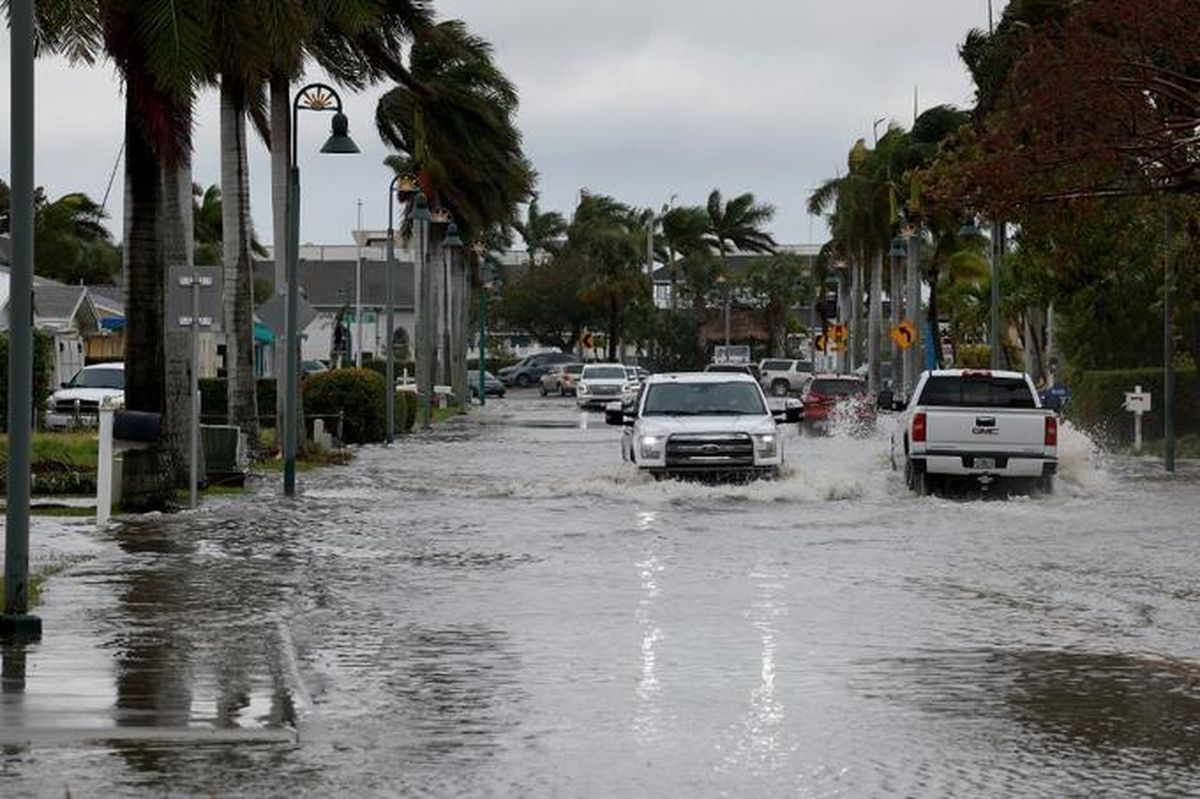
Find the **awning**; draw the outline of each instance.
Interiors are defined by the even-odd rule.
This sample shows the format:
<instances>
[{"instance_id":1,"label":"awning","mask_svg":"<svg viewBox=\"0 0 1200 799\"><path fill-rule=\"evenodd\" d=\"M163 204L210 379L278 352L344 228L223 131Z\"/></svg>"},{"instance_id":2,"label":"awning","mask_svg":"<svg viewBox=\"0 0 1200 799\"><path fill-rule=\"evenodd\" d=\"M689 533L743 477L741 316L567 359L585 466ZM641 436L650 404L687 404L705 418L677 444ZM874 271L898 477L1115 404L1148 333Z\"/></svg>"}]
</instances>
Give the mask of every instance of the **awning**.
<instances>
[{"instance_id":1,"label":"awning","mask_svg":"<svg viewBox=\"0 0 1200 799\"><path fill-rule=\"evenodd\" d=\"M122 317L105 317L100 320L100 325L101 329L115 332L123 330L125 323L125 319Z\"/></svg>"},{"instance_id":2,"label":"awning","mask_svg":"<svg viewBox=\"0 0 1200 799\"><path fill-rule=\"evenodd\" d=\"M256 342L269 343L273 343L275 339L273 331L264 323L256 321L254 324L254 338Z\"/></svg>"}]
</instances>

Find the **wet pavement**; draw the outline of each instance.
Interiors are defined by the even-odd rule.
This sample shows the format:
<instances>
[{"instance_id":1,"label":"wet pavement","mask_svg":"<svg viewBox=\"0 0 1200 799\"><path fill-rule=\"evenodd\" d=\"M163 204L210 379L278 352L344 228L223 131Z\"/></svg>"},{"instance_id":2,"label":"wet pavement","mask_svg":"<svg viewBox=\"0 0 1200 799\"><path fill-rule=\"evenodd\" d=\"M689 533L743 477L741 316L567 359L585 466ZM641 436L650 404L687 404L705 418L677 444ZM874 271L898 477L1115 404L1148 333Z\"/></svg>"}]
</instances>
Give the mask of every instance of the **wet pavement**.
<instances>
[{"instance_id":1,"label":"wet pavement","mask_svg":"<svg viewBox=\"0 0 1200 799\"><path fill-rule=\"evenodd\" d=\"M561 796L1179 796L1200 794L1200 560L1195 539L1200 467L1166 479L1151 460L1101 459L1070 429L1063 430L1064 472L1056 496L1045 498L915 498L888 469L885 435L785 438L789 468L779 482L719 487L643 480L620 462L619 432L563 400L519 393L394 447L362 450L352 465L301 475L302 498L283 501L276 477L255 486L250 496L212 499L198 512L140 519L97 536L84 520L35 519L34 562L65 569L48 581L41 609L46 639L26 650L4 649L0 720L1 796L296 795Z\"/></svg>"}]
</instances>

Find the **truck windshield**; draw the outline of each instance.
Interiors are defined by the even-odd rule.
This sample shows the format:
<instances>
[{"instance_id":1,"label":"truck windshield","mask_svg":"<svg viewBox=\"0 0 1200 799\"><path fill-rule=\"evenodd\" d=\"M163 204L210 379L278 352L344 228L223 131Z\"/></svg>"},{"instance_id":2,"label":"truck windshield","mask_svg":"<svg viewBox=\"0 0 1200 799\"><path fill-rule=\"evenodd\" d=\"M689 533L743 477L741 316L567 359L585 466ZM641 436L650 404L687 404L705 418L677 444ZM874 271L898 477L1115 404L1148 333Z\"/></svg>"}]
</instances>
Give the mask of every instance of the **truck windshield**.
<instances>
[{"instance_id":1,"label":"truck windshield","mask_svg":"<svg viewBox=\"0 0 1200 799\"><path fill-rule=\"evenodd\" d=\"M120 369L84 369L77 373L69 384L71 388L87 388L124 389L124 372Z\"/></svg>"},{"instance_id":2,"label":"truck windshield","mask_svg":"<svg viewBox=\"0 0 1200 799\"><path fill-rule=\"evenodd\" d=\"M602 366L590 367L584 369L582 373L582 378L586 380L625 380L627 376L624 366Z\"/></svg>"},{"instance_id":3,"label":"truck windshield","mask_svg":"<svg viewBox=\"0 0 1200 799\"><path fill-rule=\"evenodd\" d=\"M672 416L677 415L760 415L766 413L760 390L754 383L740 382L668 383L648 386L642 416L662 415Z\"/></svg>"},{"instance_id":4,"label":"truck windshield","mask_svg":"<svg viewBox=\"0 0 1200 799\"><path fill-rule=\"evenodd\" d=\"M928 378L917 404L935 407L982 407L1032 409L1037 407L1034 396L1025 380L1017 378L987 376L971 377L936 376Z\"/></svg>"}]
</instances>

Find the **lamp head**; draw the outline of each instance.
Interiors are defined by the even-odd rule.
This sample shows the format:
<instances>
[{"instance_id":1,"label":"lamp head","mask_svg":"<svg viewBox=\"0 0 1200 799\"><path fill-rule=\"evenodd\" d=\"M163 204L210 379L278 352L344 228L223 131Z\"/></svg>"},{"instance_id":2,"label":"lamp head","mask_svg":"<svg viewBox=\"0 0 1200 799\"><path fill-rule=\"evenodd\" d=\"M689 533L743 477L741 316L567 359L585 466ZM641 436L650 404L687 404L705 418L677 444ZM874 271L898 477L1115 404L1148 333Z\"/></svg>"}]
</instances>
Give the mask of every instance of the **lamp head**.
<instances>
[{"instance_id":1,"label":"lamp head","mask_svg":"<svg viewBox=\"0 0 1200 799\"><path fill-rule=\"evenodd\" d=\"M361 151L348 134L348 119L345 114L338 112L333 115L331 126L333 132L319 152L327 154L356 154Z\"/></svg>"},{"instance_id":2,"label":"lamp head","mask_svg":"<svg viewBox=\"0 0 1200 799\"><path fill-rule=\"evenodd\" d=\"M893 239L890 255L891 257L898 258L906 257L908 253L908 246L906 238L899 236Z\"/></svg>"},{"instance_id":3,"label":"lamp head","mask_svg":"<svg viewBox=\"0 0 1200 799\"><path fill-rule=\"evenodd\" d=\"M457 226L455 222L451 221L448 226L445 237L443 241L444 246L454 248L463 247L463 242L459 235Z\"/></svg>"},{"instance_id":4,"label":"lamp head","mask_svg":"<svg viewBox=\"0 0 1200 799\"><path fill-rule=\"evenodd\" d=\"M431 219L427 200L423 192L418 191L415 195L412 214L412 220L419 222L427 222Z\"/></svg>"}]
</instances>

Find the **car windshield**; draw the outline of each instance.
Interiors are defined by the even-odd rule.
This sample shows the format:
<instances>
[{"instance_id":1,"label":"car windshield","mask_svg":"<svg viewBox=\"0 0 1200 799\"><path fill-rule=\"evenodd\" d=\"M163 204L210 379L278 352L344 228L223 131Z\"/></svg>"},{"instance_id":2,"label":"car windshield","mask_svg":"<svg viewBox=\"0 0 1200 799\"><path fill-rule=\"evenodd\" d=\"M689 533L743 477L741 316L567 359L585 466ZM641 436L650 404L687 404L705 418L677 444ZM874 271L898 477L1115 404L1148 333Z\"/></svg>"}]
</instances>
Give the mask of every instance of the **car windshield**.
<instances>
[{"instance_id":1,"label":"car windshield","mask_svg":"<svg viewBox=\"0 0 1200 799\"><path fill-rule=\"evenodd\" d=\"M649 386L642 413L647 416L656 415L688 415L758 415L766 413L759 387L752 383L739 381L735 382L666 383Z\"/></svg>"},{"instance_id":2,"label":"car windshield","mask_svg":"<svg viewBox=\"0 0 1200 799\"><path fill-rule=\"evenodd\" d=\"M580 375L584 368L583 364L571 364L564 367L564 373L571 375Z\"/></svg>"},{"instance_id":3,"label":"car windshield","mask_svg":"<svg viewBox=\"0 0 1200 799\"><path fill-rule=\"evenodd\" d=\"M108 368L104 369L85 369L76 374L70 383L71 388L95 388L124 390L124 371L120 369Z\"/></svg>"},{"instance_id":4,"label":"car windshield","mask_svg":"<svg viewBox=\"0 0 1200 799\"><path fill-rule=\"evenodd\" d=\"M822 396L845 397L865 394L868 386L863 381L851 379L814 379L809 387L811 392Z\"/></svg>"},{"instance_id":5,"label":"car windshield","mask_svg":"<svg viewBox=\"0 0 1200 799\"><path fill-rule=\"evenodd\" d=\"M985 407L1027 409L1035 408L1036 404L1033 393L1024 379L1002 377L965 375L961 378L949 376L929 377L919 399L919 404L936 407Z\"/></svg>"},{"instance_id":6,"label":"car windshield","mask_svg":"<svg viewBox=\"0 0 1200 799\"><path fill-rule=\"evenodd\" d=\"M582 378L586 380L625 380L627 376L624 366L589 366L582 371Z\"/></svg>"},{"instance_id":7,"label":"car windshield","mask_svg":"<svg viewBox=\"0 0 1200 799\"><path fill-rule=\"evenodd\" d=\"M796 367L797 371L804 372L813 372L813 363L810 361L798 361Z\"/></svg>"},{"instance_id":8,"label":"car windshield","mask_svg":"<svg viewBox=\"0 0 1200 799\"><path fill-rule=\"evenodd\" d=\"M750 370L748 366L744 365L728 364L711 364L706 367L706 371L710 372L750 374Z\"/></svg>"}]
</instances>

